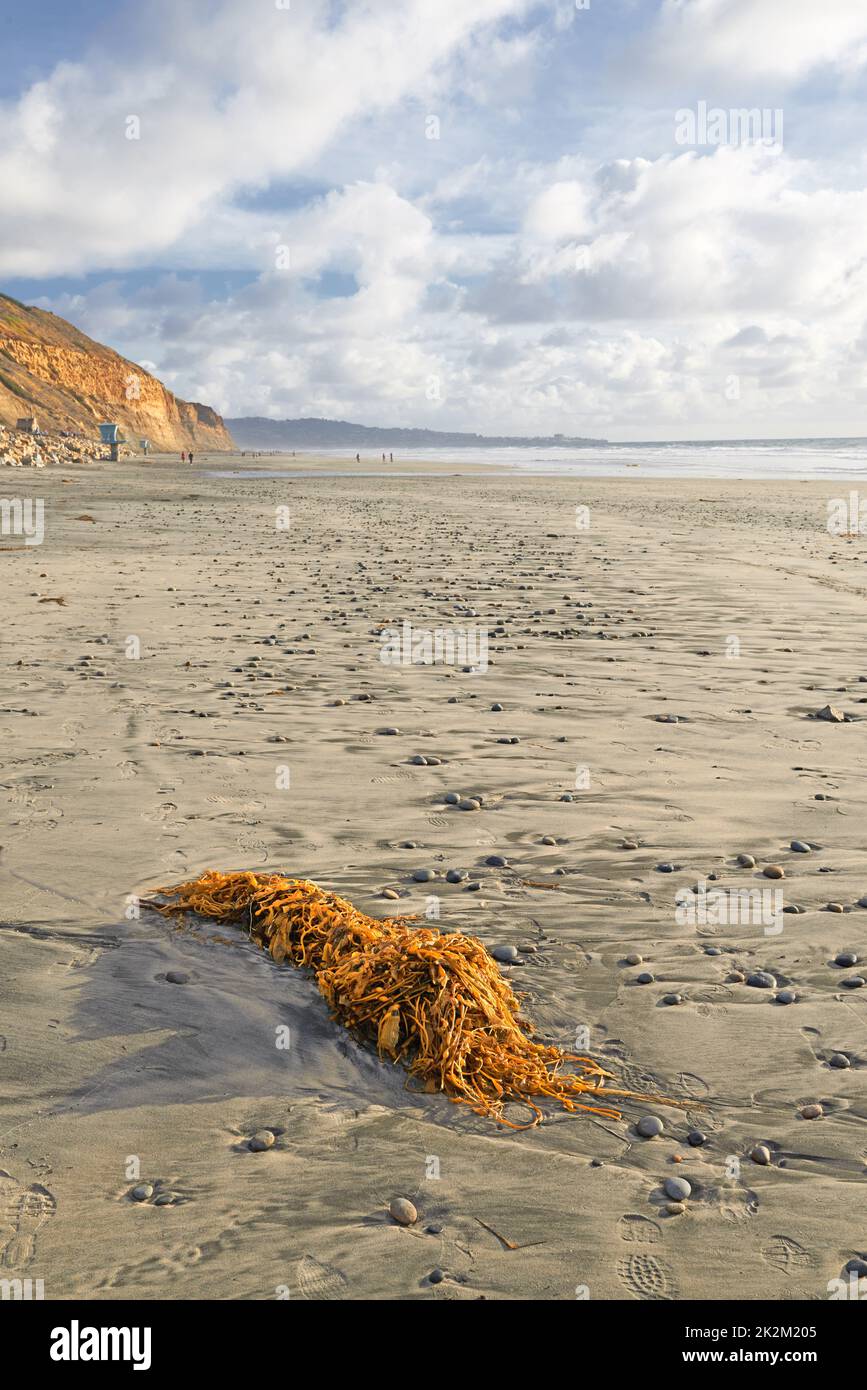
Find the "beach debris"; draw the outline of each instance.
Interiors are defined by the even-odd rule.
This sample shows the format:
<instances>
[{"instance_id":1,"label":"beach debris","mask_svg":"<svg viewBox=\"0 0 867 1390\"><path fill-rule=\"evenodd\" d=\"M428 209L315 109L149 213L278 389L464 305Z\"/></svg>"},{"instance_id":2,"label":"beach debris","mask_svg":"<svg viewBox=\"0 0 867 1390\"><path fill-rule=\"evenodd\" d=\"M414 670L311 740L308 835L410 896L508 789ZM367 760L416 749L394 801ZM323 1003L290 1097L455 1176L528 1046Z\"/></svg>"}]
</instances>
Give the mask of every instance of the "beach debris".
<instances>
[{"instance_id":1,"label":"beach debris","mask_svg":"<svg viewBox=\"0 0 867 1390\"><path fill-rule=\"evenodd\" d=\"M189 913L237 924L279 963L310 968L336 1020L379 1048L380 1057L403 1065L425 1093L441 1092L477 1113L515 1130L532 1128L543 1120L539 1102L549 1098L570 1112L577 1109L619 1120L621 1114L611 1102L617 1096L643 1101L651 1098L625 1089L605 1089L611 1075L590 1058L532 1040L532 1026L520 1016L520 1003L481 941L457 931L444 932L405 918L373 919L347 901L309 881L264 874L207 872L197 880L159 890L169 901L146 903L167 917ZM513 1102L529 1107L533 1118L523 1124L506 1118L503 1107Z\"/></svg>"},{"instance_id":2,"label":"beach debris","mask_svg":"<svg viewBox=\"0 0 867 1390\"><path fill-rule=\"evenodd\" d=\"M480 1218L474 1217L478 1224L493 1235L503 1246L507 1250L513 1252L522 1249L530 1248L544 1244L544 1241L538 1241L532 1242L522 1245L517 1244L504 1236L486 1222Z\"/></svg>"},{"instance_id":3,"label":"beach debris","mask_svg":"<svg viewBox=\"0 0 867 1390\"><path fill-rule=\"evenodd\" d=\"M406 1227L416 1224L418 1218L418 1212L414 1204L406 1198L398 1197L391 1200L389 1207L389 1213L393 1220L399 1225Z\"/></svg>"}]
</instances>

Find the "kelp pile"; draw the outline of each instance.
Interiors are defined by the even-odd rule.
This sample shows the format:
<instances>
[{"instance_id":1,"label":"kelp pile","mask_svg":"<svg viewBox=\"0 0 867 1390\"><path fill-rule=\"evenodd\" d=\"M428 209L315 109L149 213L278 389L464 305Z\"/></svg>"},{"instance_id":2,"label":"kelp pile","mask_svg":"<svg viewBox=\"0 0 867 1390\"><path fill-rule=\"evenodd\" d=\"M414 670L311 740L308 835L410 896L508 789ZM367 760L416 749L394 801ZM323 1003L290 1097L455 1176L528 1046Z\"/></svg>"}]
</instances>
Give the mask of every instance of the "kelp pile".
<instances>
[{"instance_id":1,"label":"kelp pile","mask_svg":"<svg viewBox=\"0 0 867 1390\"><path fill-rule=\"evenodd\" d=\"M349 902L311 882L274 875L209 871L197 880L158 891L170 901L152 905L165 915L195 914L241 925L277 961L311 969L335 1019L361 1038L373 1042L382 1056L403 1064L425 1093L443 1092L451 1099L514 1129L533 1128L543 1117L537 1101L551 1099L566 1108L619 1119L619 1111L606 1104L587 1104L576 1097L632 1096L631 1091L602 1091L608 1075L591 1059L532 1041L532 1026L520 1017L519 1000L482 944L470 936L412 924L413 918L374 919L360 912ZM529 1124L517 1124L504 1117L504 1105L512 1101L528 1106L534 1117ZM560 1070L568 1060L573 1069Z\"/></svg>"}]
</instances>

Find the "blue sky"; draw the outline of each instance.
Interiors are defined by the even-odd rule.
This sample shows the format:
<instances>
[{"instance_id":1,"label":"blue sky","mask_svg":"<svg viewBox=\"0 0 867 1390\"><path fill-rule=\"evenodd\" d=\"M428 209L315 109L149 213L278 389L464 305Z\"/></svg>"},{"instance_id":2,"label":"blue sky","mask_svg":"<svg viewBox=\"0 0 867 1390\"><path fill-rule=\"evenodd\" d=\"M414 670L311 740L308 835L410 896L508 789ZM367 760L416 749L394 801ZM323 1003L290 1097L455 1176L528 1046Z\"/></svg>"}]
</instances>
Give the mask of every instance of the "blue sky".
<instances>
[{"instance_id":1,"label":"blue sky","mask_svg":"<svg viewBox=\"0 0 867 1390\"><path fill-rule=\"evenodd\" d=\"M867 386L866 4L858 0L588 0L359 0L208 0L21 4L4 0L0 15L4 60L0 82L0 289L55 311L157 373L180 395L209 402L225 414L328 415L374 423L495 432L601 434L613 439L863 434ZM685 113L717 111L717 128L702 144L684 137ZM764 115L771 145L756 142L747 112Z\"/></svg>"}]
</instances>

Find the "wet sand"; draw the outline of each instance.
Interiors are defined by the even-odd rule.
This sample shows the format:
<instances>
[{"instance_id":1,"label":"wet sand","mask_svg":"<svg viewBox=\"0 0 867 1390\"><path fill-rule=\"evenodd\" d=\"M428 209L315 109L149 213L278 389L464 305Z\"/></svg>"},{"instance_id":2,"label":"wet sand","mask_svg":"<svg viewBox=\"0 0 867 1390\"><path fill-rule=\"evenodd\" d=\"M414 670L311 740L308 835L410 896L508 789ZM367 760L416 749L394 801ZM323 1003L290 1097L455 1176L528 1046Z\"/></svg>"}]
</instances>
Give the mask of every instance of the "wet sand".
<instances>
[{"instance_id":1,"label":"wet sand","mask_svg":"<svg viewBox=\"0 0 867 1390\"><path fill-rule=\"evenodd\" d=\"M45 499L45 543L31 548L0 540L3 633L0 995L0 1277L44 1280L45 1298L560 1299L822 1298L867 1237L857 1223L867 1169L867 989L845 987L867 964L865 821L864 542L828 534L826 504L845 484L546 479L451 466L362 464L358 478L344 461L214 459L187 473L167 461L50 469L28 483ZM587 1028L589 1050L625 1085L682 1103L626 1104L620 1123L551 1110L540 1130L508 1132L439 1096L420 1096L331 1021L313 983L207 923L176 930L136 899L213 866L313 877L375 915L427 909L491 945L535 946L507 967L542 1038L570 1048ZM382 665L378 631L407 621L420 629L488 627L489 669ZM769 935L758 922L678 921L676 893L701 883L715 889L782 889L788 911ZM287 467L322 475L269 480L209 477L209 470ZM684 1213L670 1215L661 1184L674 1175L693 1186ZM396 1195L414 1199L419 1224L400 1230L386 1212ZM651 1112L666 1123L660 1138L641 1139L634 1121ZM266 1127L278 1135L268 1152L250 1153L248 1137ZM852 718L837 725L810 717L829 702ZM449 791L483 800L468 814L444 801ZM753 971L770 971L778 988L750 987ZM779 885L761 876L770 862L786 870ZM155 1189L143 1203L129 1197L138 1181ZM769 1146L769 1165L750 1159L757 1144Z\"/></svg>"}]
</instances>

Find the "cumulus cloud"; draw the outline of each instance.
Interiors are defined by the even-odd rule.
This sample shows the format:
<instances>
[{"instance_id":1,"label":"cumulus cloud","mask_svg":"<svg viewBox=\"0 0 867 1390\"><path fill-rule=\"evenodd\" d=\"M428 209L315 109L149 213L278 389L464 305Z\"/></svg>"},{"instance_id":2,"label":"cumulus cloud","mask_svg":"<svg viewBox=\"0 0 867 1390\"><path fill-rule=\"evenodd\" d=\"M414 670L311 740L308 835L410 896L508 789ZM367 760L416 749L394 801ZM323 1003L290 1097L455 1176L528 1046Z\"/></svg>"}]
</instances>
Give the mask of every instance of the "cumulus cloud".
<instances>
[{"instance_id":1,"label":"cumulus cloud","mask_svg":"<svg viewBox=\"0 0 867 1390\"><path fill-rule=\"evenodd\" d=\"M810 108L810 149L798 150L798 86L820 69L851 78L865 64L867 12L857 0L654 0L654 6L609 0L623 27L622 48L607 31L602 54L629 54L631 86L601 76L593 45L600 11L520 0L294 0L290 9L214 0L206 33L185 5L148 6L148 29L127 34L127 47L62 65L0 108L0 187L3 191L0 273L9 276L89 275L79 289L47 292L42 302L138 361L148 360L178 394L207 401L226 414L317 415L485 432L597 434L626 437L858 432L867 370L867 259L860 250L867 211L860 147L832 118L824 150ZM785 149L743 144L686 150L676 144L672 111L710 74L787 88ZM662 69L676 76L661 107L650 95ZM583 112L578 71L596 85L592 111Z\"/></svg>"}]
</instances>

